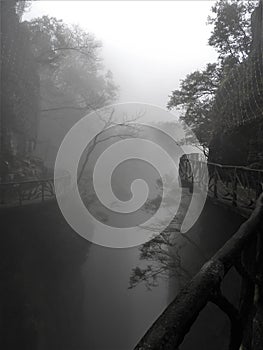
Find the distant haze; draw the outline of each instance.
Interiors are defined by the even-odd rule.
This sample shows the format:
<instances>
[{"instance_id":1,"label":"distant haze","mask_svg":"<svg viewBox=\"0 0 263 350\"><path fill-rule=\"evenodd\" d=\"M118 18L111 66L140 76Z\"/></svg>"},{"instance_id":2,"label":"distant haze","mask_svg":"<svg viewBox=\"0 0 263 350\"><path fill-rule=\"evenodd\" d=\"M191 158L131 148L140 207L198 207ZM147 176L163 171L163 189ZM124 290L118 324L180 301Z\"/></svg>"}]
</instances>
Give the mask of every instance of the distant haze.
<instances>
[{"instance_id":1,"label":"distant haze","mask_svg":"<svg viewBox=\"0 0 263 350\"><path fill-rule=\"evenodd\" d=\"M216 61L216 53L208 44L208 40L212 27L205 24L214 1L37 1L32 4L31 10L25 16L25 20L44 15L53 16L63 20L69 24L78 24L86 30L94 34L97 40L101 41L103 45L101 55L104 61L105 68L112 71L115 83L120 87L120 102L134 101L158 105L165 108L171 91L179 87L180 80L192 71L205 67L206 63Z\"/></svg>"}]
</instances>

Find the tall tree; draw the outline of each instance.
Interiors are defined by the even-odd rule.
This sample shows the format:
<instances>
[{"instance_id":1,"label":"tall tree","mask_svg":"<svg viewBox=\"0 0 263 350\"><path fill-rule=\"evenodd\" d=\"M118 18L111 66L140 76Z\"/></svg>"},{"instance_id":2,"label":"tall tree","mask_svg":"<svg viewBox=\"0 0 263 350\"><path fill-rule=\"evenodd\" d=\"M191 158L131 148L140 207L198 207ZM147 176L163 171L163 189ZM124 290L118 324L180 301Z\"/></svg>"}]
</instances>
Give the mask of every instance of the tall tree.
<instances>
[{"instance_id":1,"label":"tall tree","mask_svg":"<svg viewBox=\"0 0 263 350\"><path fill-rule=\"evenodd\" d=\"M186 122L193 129L201 144L208 146L213 128L213 119L215 116L211 113L216 91L232 69L246 59L249 53L252 39L251 34L251 13L258 3L255 1L219 0L212 8L212 15L208 17L208 24L213 25L213 29L208 44L215 48L218 54L218 59L216 63L209 63L204 70L194 72L188 75L181 81L179 89L173 91L170 97L167 105L168 109L178 108L181 113L180 118Z\"/></svg>"},{"instance_id":2,"label":"tall tree","mask_svg":"<svg viewBox=\"0 0 263 350\"><path fill-rule=\"evenodd\" d=\"M41 81L42 103L42 108L45 112L66 109L87 110L101 107L115 99L116 95L116 87L113 82L112 75L110 72L105 72L99 54L101 43L88 33L78 26L71 26L67 25L61 20L52 17L44 16L26 23L31 34L31 43L36 62L38 62Z\"/></svg>"},{"instance_id":3,"label":"tall tree","mask_svg":"<svg viewBox=\"0 0 263 350\"><path fill-rule=\"evenodd\" d=\"M40 117L39 137L37 147L37 154L48 162L52 168L58 148L63 138L70 128L82 117L91 111L96 110L113 102L117 96L117 88L113 81L112 73L104 68L100 52L102 45L95 37L78 26L74 25L69 25L56 18L47 16L43 16L24 23L30 33L30 40L33 53L38 67L38 71L40 78Z\"/></svg>"},{"instance_id":4,"label":"tall tree","mask_svg":"<svg viewBox=\"0 0 263 350\"><path fill-rule=\"evenodd\" d=\"M215 93L219 86L222 76L222 72L218 64L214 63L215 64L208 64L204 70L200 71L196 71L187 75L185 79L180 82L180 89L173 91L167 106L170 109L177 108L181 113L180 118L191 128L192 128L201 144L206 147L212 131L212 123L210 111L213 104Z\"/></svg>"},{"instance_id":5,"label":"tall tree","mask_svg":"<svg viewBox=\"0 0 263 350\"><path fill-rule=\"evenodd\" d=\"M28 31L19 20L18 5L18 1L13 0L11 1L1 1L1 80L2 84L1 95L1 166L3 167L2 174L3 181L7 181L7 174L13 161L14 156L22 157L29 153L35 142L37 135L37 123L39 107L39 79L37 69L31 49Z\"/></svg>"},{"instance_id":6,"label":"tall tree","mask_svg":"<svg viewBox=\"0 0 263 350\"><path fill-rule=\"evenodd\" d=\"M235 1L219 0L212 8L213 15L208 17L208 24L213 25L213 30L209 39L209 45L215 48L218 53L218 57L222 64L228 64L233 65L242 62L248 55L250 51L251 41L251 15L257 3L255 0Z\"/></svg>"}]
</instances>

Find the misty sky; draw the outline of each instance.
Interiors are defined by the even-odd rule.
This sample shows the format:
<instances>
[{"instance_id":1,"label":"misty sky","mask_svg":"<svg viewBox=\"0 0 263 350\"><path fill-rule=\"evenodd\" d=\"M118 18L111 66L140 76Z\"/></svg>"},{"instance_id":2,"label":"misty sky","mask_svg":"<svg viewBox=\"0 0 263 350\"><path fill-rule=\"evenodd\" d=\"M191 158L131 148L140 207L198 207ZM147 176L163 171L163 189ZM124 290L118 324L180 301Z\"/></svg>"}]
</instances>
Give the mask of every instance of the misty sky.
<instances>
[{"instance_id":1,"label":"misty sky","mask_svg":"<svg viewBox=\"0 0 263 350\"><path fill-rule=\"evenodd\" d=\"M102 41L103 47L101 54L106 68L112 71L115 83L120 87L120 102L134 101L154 104L162 107L166 106L170 92L179 87L179 82L190 72L205 67L206 63L216 61L216 53L207 43L212 28L206 24L213 1L35 1L32 6L30 12L24 17L28 19L46 14L62 19L67 23L78 24L86 30L94 34L97 39Z\"/></svg>"}]
</instances>

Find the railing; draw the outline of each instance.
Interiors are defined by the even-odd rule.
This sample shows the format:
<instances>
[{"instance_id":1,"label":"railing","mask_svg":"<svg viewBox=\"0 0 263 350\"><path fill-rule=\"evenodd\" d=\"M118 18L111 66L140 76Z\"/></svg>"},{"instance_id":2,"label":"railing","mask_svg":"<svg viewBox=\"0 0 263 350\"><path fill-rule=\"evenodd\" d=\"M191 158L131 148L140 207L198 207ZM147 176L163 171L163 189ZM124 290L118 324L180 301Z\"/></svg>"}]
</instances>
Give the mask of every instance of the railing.
<instances>
[{"instance_id":1,"label":"railing","mask_svg":"<svg viewBox=\"0 0 263 350\"><path fill-rule=\"evenodd\" d=\"M263 318L263 239L262 234L263 212L263 195L261 195L253 212L250 217L224 246L205 264L197 275L185 286L143 337L134 350L174 350L178 349L184 338L199 315L209 301L215 304L230 318L231 328L229 346L229 350L239 350L241 345L243 350L262 350L263 346L262 322ZM231 268L235 268L242 278L239 308L230 303L227 298L222 295L220 287L224 277Z\"/></svg>"},{"instance_id":2,"label":"railing","mask_svg":"<svg viewBox=\"0 0 263 350\"><path fill-rule=\"evenodd\" d=\"M209 178L209 180L205 179L206 173L204 169L206 163L200 161L190 160L195 182L196 182L201 186L208 182L208 195L213 198L226 204L238 209L246 216L249 216L251 212L255 207L256 200L262 191L263 177L263 170L252 169L247 167L223 165L209 162L207 163Z\"/></svg>"},{"instance_id":3,"label":"railing","mask_svg":"<svg viewBox=\"0 0 263 350\"><path fill-rule=\"evenodd\" d=\"M204 163L203 161L190 160L193 173L193 179L201 186L208 182L208 193L210 197L244 210L245 215L250 213L255 206L256 199L262 190L263 178L263 170L257 170L244 167L222 165L214 163ZM0 183L0 194L1 196L0 205L22 205L34 201L43 201L55 197L54 188L54 181L52 177L47 179L42 179L16 182ZM208 164L209 180L205 179L206 173L203 169Z\"/></svg>"},{"instance_id":4,"label":"railing","mask_svg":"<svg viewBox=\"0 0 263 350\"><path fill-rule=\"evenodd\" d=\"M46 178L48 179L30 180L26 181L14 182L0 183L0 196L1 194L0 206L20 206L31 203L36 202L43 202L47 200L55 197L54 182L54 178ZM63 180L67 177L61 177L60 179L63 183Z\"/></svg>"}]
</instances>

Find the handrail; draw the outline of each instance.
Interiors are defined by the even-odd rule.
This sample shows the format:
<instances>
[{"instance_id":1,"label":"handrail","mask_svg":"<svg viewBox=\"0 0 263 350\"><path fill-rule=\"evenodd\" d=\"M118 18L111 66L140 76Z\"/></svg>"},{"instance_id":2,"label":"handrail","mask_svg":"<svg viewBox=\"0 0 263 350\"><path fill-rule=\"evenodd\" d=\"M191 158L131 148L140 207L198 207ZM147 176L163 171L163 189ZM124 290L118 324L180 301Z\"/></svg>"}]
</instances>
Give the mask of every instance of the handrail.
<instances>
[{"instance_id":1,"label":"handrail","mask_svg":"<svg viewBox=\"0 0 263 350\"><path fill-rule=\"evenodd\" d=\"M222 168L240 169L242 170L255 172L259 172L263 174L263 169L255 169L244 166L232 165L227 165L211 162L205 162L201 160L191 160L191 162L195 162L204 163L208 165L213 165Z\"/></svg>"},{"instance_id":2,"label":"handrail","mask_svg":"<svg viewBox=\"0 0 263 350\"><path fill-rule=\"evenodd\" d=\"M35 184L44 182L49 181L53 181L53 178L45 178L47 179L42 179L26 180L19 181L7 182L0 182L0 186L13 186L23 184L32 184L36 183Z\"/></svg>"},{"instance_id":3,"label":"handrail","mask_svg":"<svg viewBox=\"0 0 263 350\"><path fill-rule=\"evenodd\" d=\"M38 179L30 180L25 180L9 182L0 182L0 186L5 185L15 185L24 184L37 183L41 182L54 181L54 177L51 177L47 178ZM58 179L68 178L68 176L62 176L56 179L60 180Z\"/></svg>"},{"instance_id":4,"label":"handrail","mask_svg":"<svg viewBox=\"0 0 263 350\"><path fill-rule=\"evenodd\" d=\"M206 162L193 159L189 159L193 174L193 181L202 187L208 185L207 191L209 196L216 200L224 203L224 205L229 205L238 210L241 215L248 217L255 206L256 199L257 199L263 188L263 170L259 169L253 169L242 166L224 165L211 162ZM207 172L203 171L208 168L209 179L207 180L206 176Z\"/></svg>"},{"instance_id":5,"label":"handrail","mask_svg":"<svg viewBox=\"0 0 263 350\"><path fill-rule=\"evenodd\" d=\"M0 206L14 206L33 203L33 202L38 201L44 202L46 200L55 198L54 179L52 176L52 178L28 180L24 180L16 182L8 182L0 183L0 189L1 199ZM69 176L65 175L55 179L60 180L67 179Z\"/></svg>"},{"instance_id":6,"label":"handrail","mask_svg":"<svg viewBox=\"0 0 263 350\"><path fill-rule=\"evenodd\" d=\"M213 198L224 202L224 204L231 204L233 207L238 208L243 211L242 215L248 216L251 211L254 207L255 201L262 189L263 177L263 170L249 168L242 166L224 165L211 162L205 162L201 160L189 159L194 174L193 181L195 181L202 185L202 180L204 180L203 165L207 165L209 172L209 180L204 181L204 184L209 183L208 190L208 195ZM46 179L24 180L17 182L10 182L0 183L0 187L2 200L0 204L1 205L11 202L12 205L22 205L23 202L28 201L35 197L39 191L37 187L42 186L41 195L42 201L47 197L54 197L54 189L53 178L48 178ZM34 192L31 188L32 197L29 190L26 186L31 185L35 188ZM11 192L9 197L7 191ZM68 177L66 175L60 178ZM15 196L17 200L13 200ZM40 192L37 196L40 197Z\"/></svg>"},{"instance_id":7,"label":"handrail","mask_svg":"<svg viewBox=\"0 0 263 350\"><path fill-rule=\"evenodd\" d=\"M173 350L177 349L181 343L200 313L209 301L217 305L229 317L231 324L230 344L228 349L235 350L239 350L242 342L246 345L245 349L252 349L253 337L246 334L247 324L248 320L253 323L253 319L248 314L252 311L247 308L247 305L253 306L254 300L254 294L256 287L262 302L262 281L257 281L257 271L253 271L248 272L248 266L244 265L244 257L249 245L253 248L257 247L262 251L262 237L257 239L261 244L254 243L257 238L257 230L261 227L263 220L263 194L258 199L256 208L251 215L249 219L242 224L239 229L211 259L207 262L190 282L184 287L151 327L139 342L134 350ZM220 288L221 283L228 270L234 266L238 272L246 283L246 289L242 294L247 296L247 300L242 300L240 309L236 309L221 293ZM253 262L250 261L250 265L256 266L256 260ZM256 259L257 254L254 252L251 256Z\"/></svg>"}]
</instances>

